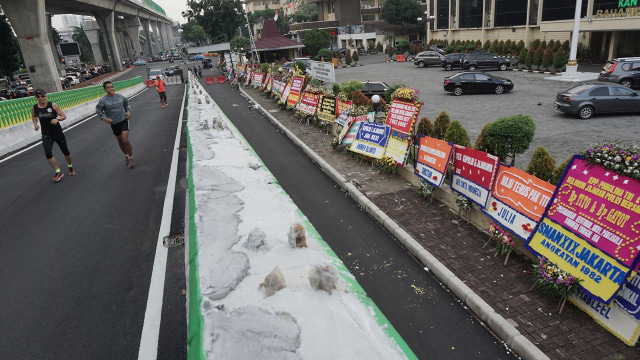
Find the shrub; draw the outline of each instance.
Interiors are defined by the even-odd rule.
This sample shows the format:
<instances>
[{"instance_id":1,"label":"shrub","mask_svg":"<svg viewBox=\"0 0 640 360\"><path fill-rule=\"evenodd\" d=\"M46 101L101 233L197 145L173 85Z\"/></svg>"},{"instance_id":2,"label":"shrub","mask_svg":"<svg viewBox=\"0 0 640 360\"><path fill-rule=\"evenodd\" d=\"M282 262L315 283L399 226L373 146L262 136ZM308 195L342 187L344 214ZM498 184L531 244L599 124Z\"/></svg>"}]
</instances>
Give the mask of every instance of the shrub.
<instances>
[{"instance_id":1,"label":"shrub","mask_svg":"<svg viewBox=\"0 0 640 360\"><path fill-rule=\"evenodd\" d=\"M557 52L554 54L553 59L553 67L558 70L562 69L567 62L567 58L563 49L563 47L559 47Z\"/></svg>"},{"instance_id":2,"label":"shrub","mask_svg":"<svg viewBox=\"0 0 640 360\"><path fill-rule=\"evenodd\" d=\"M523 40L520 40L517 45L517 49L519 52L523 50L524 48L525 50L525 44Z\"/></svg>"},{"instance_id":3,"label":"shrub","mask_svg":"<svg viewBox=\"0 0 640 360\"><path fill-rule=\"evenodd\" d=\"M454 47L452 46L448 46L446 49L446 53L449 54L454 52Z\"/></svg>"},{"instance_id":4,"label":"shrub","mask_svg":"<svg viewBox=\"0 0 640 360\"><path fill-rule=\"evenodd\" d=\"M383 51L383 46L381 42L378 42L376 46L377 51L380 53L384 52Z\"/></svg>"},{"instance_id":5,"label":"shrub","mask_svg":"<svg viewBox=\"0 0 640 360\"><path fill-rule=\"evenodd\" d=\"M560 179L564 173L565 170L572 158L572 156L566 159L566 160L553 170L553 172L551 178L549 182L554 185L558 185L558 183Z\"/></svg>"},{"instance_id":6,"label":"shrub","mask_svg":"<svg viewBox=\"0 0 640 360\"><path fill-rule=\"evenodd\" d=\"M491 43L490 52L495 53L497 52L498 41L497 39L495 40Z\"/></svg>"},{"instance_id":7,"label":"shrub","mask_svg":"<svg viewBox=\"0 0 640 360\"><path fill-rule=\"evenodd\" d=\"M491 124L491 122L488 122L482 129L474 145L474 149L486 152L489 152L486 143L486 132L488 128Z\"/></svg>"},{"instance_id":8,"label":"shrub","mask_svg":"<svg viewBox=\"0 0 640 360\"><path fill-rule=\"evenodd\" d=\"M424 51L423 46L421 43L419 44L418 45L416 49L416 54L421 52Z\"/></svg>"},{"instance_id":9,"label":"shrub","mask_svg":"<svg viewBox=\"0 0 640 360\"><path fill-rule=\"evenodd\" d=\"M554 42L553 47L552 49L554 53L558 51L557 50L562 46L562 42L561 44L560 40L558 40Z\"/></svg>"},{"instance_id":10,"label":"shrub","mask_svg":"<svg viewBox=\"0 0 640 360\"><path fill-rule=\"evenodd\" d=\"M305 72L307 67L305 62L299 60L294 62L293 66L300 71L300 72L304 74Z\"/></svg>"},{"instance_id":11,"label":"shrub","mask_svg":"<svg viewBox=\"0 0 640 360\"><path fill-rule=\"evenodd\" d=\"M266 72L267 74L270 68L270 65L266 63L262 63L264 64L261 64L260 69L261 72L266 74Z\"/></svg>"},{"instance_id":12,"label":"shrub","mask_svg":"<svg viewBox=\"0 0 640 360\"><path fill-rule=\"evenodd\" d=\"M459 121L455 120L450 125L447 129L444 135L444 140L456 144L468 147L470 146L470 139L465 129Z\"/></svg>"},{"instance_id":13,"label":"shrub","mask_svg":"<svg viewBox=\"0 0 640 360\"><path fill-rule=\"evenodd\" d=\"M509 38L507 41L505 41L503 50L506 52L508 52L512 50L512 42Z\"/></svg>"},{"instance_id":14,"label":"shrub","mask_svg":"<svg viewBox=\"0 0 640 360\"><path fill-rule=\"evenodd\" d=\"M418 124L417 133L423 135L427 136L432 137L434 129L434 125L433 124L427 117L422 117L424 118L421 118Z\"/></svg>"},{"instance_id":15,"label":"shrub","mask_svg":"<svg viewBox=\"0 0 640 360\"><path fill-rule=\"evenodd\" d=\"M364 95L364 93L360 90L356 90L352 92L351 100L352 100L353 105L364 106L369 106L371 102L371 100Z\"/></svg>"},{"instance_id":16,"label":"shrub","mask_svg":"<svg viewBox=\"0 0 640 360\"><path fill-rule=\"evenodd\" d=\"M546 40L544 40L540 43L540 47L541 45L543 49L546 49L547 45L548 47Z\"/></svg>"},{"instance_id":17,"label":"shrub","mask_svg":"<svg viewBox=\"0 0 640 360\"><path fill-rule=\"evenodd\" d=\"M561 45L564 50L565 53L569 53L570 48L570 44L569 40L565 40L562 44L563 45Z\"/></svg>"},{"instance_id":18,"label":"shrub","mask_svg":"<svg viewBox=\"0 0 640 360\"><path fill-rule=\"evenodd\" d=\"M504 50L505 46L505 44L503 40L500 40L498 43L497 47L496 48L498 52L500 52Z\"/></svg>"},{"instance_id":19,"label":"shrub","mask_svg":"<svg viewBox=\"0 0 640 360\"><path fill-rule=\"evenodd\" d=\"M450 117L446 111L442 111L436 118L434 124L433 137L442 140L444 139L444 136L451 122Z\"/></svg>"},{"instance_id":20,"label":"shrub","mask_svg":"<svg viewBox=\"0 0 640 360\"><path fill-rule=\"evenodd\" d=\"M474 44L470 44L465 47L466 51L469 52L473 51L477 48L476 47Z\"/></svg>"},{"instance_id":21,"label":"shrub","mask_svg":"<svg viewBox=\"0 0 640 360\"><path fill-rule=\"evenodd\" d=\"M343 57L342 52L338 51L337 52L337 58L338 60L342 60Z\"/></svg>"},{"instance_id":22,"label":"shrub","mask_svg":"<svg viewBox=\"0 0 640 360\"><path fill-rule=\"evenodd\" d=\"M528 51L526 48L521 50L518 56L518 63L521 64L525 64L527 55L528 55Z\"/></svg>"},{"instance_id":23,"label":"shrub","mask_svg":"<svg viewBox=\"0 0 640 360\"><path fill-rule=\"evenodd\" d=\"M359 59L359 55L357 50L354 50L352 56L352 58L356 64Z\"/></svg>"},{"instance_id":24,"label":"shrub","mask_svg":"<svg viewBox=\"0 0 640 360\"><path fill-rule=\"evenodd\" d=\"M347 65L351 65L352 62L352 58L350 52L347 51L345 55L345 64Z\"/></svg>"},{"instance_id":25,"label":"shrub","mask_svg":"<svg viewBox=\"0 0 640 360\"><path fill-rule=\"evenodd\" d=\"M533 40L530 44L530 47L534 48L532 49L537 49L538 47L539 45L540 47L541 41L538 39Z\"/></svg>"},{"instance_id":26,"label":"shrub","mask_svg":"<svg viewBox=\"0 0 640 360\"><path fill-rule=\"evenodd\" d=\"M546 148L542 147L538 147L535 151L530 162L527 167L526 172L539 178L546 181L550 181L555 168L555 161L549 153Z\"/></svg>"},{"instance_id":27,"label":"shrub","mask_svg":"<svg viewBox=\"0 0 640 360\"><path fill-rule=\"evenodd\" d=\"M336 82L335 81L332 85L332 91L334 95L338 95L341 91L341 85Z\"/></svg>"},{"instance_id":28,"label":"shrub","mask_svg":"<svg viewBox=\"0 0 640 360\"><path fill-rule=\"evenodd\" d=\"M552 48L549 44L544 52L542 59L542 66L546 68L552 67L553 63L553 53Z\"/></svg>"},{"instance_id":29,"label":"shrub","mask_svg":"<svg viewBox=\"0 0 640 360\"><path fill-rule=\"evenodd\" d=\"M338 57L338 52L334 51L333 52L332 57L337 59Z\"/></svg>"},{"instance_id":30,"label":"shrub","mask_svg":"<svg viewBox=\"0 0 640 360\"><path fill-rule=\"evenodd\" d=\"M460 53L465 51L465 47L461 45L459 46L457 46L456 51L456 52Z\"/></svg>"},{"instance_id":31,"label":"shrub","mask_svg":"<svg viewBox=\"0 0 640 360\"><path fill-rule=\"evenodd\" d=\"M353 94L356 90L360 90L364 89L364 84L357 80L353 79L342 83L341 86L341 90L348 100L351 100Z\"/></svg>"},{"instance_id":32,"label":"shrub","mask_svg":"<svg viewBox=\"0 0 640 360\"><path fill-rule=\"evenodd\" d=\"M401 50L405 51L410 48L411 42L410 44L409 40L401 40L397 45Z\"/></svg>"},{"instance_id":33,"label":"shrub","mask_svg":"<svg viewBox=\"0 0 640 360\"><path fill-rule=\"evenodd\" d=\"M494 122L487 128L486 135L486 144L489 152L499 157L501 161L505 162L507 157L511 157L511 166L515 166L515 158L516 154L520 154L527 150L534 137L535 131L535 124L530 116L519 114L513 116L500 118Z\"/></svg>"},{"instance_id":34,"label":"shrub","mask_svg":"<svg viewBox=\"0 0 640 360\"><path fill-rule=\"evenodd\" d=\"M486 52L487 51L490 49L491 45L491 44L490 40L486 40L483 46L483 48Z\"/></svg>"},{"instance_id":35,"label":"shrub","mask_svg":"<svg viewBox=\"0 0 640 360\"><path fill-rule=\"evenodd\" d=\"M392 100L391 96L397 89L401 87L405 87L406 85L402 83L397 83L392 85L387 88L387 92L386 90L384 96L385 101L390 103Z\"/></svg>"},{"instance_id":36,"label":"shrub","mask_svg":"<svg viewBox=\"0 0 640 360\"><path fill-rule=\"evenodd\" d=\"M482 42L480 40L476 40L474 44L476 49L477 49L481 47L482 47Z\"/></svg>"},{"instance_id":37,"label":"shrub","mask_svg":"<svg viewBox=\"0 0 640 360\"><path fill-rule=\"evenodd\" d=\"M528 51L526 56L525 63L526 67L530 69L532 68L534 57L535 51L533 47L531 47Z\"/></svg>"},{"instance_id":38,"label":"shrub","mask_svg":"<svg viewBox=\"0 0 640 360\"><path fill-rule=\"evenodd\" d=\"M543 61L544 50L542 46L540 44L535 51L534 53L533 60L533 64L537 66L541 66Z\"/></svg>"},{"instance_id":39,"label":"shrub","mask_svg":"<svg viewBox=\"0 0 640 360\"><path fill-rule=\"evenodd\" d=\"M326 48L325 48L318 50L318 56L322 58L324 58L325 61L328 61L332 56L333 55L331 50Z\"/></svg>"},{"instance_id":40,"label":"shrub","mask_svg":"<svg viewBox=\"0 0 640 360\"><path fill-rule=\"evenodd\" d=\"M321 57L317 55L312 59L315 61L321 61Z\"/></svg>"},{"instance_id":41,"label":"shrub","mask_svg":"<svg viewBox=\"0 0 640 360\"><path fill-rule=\"evenodd\" d=\"M390 57L388 58L392 58L394 54L394 50L392 46L388 46L387 49L387 55Z\"/></svg>"}]
</instances>

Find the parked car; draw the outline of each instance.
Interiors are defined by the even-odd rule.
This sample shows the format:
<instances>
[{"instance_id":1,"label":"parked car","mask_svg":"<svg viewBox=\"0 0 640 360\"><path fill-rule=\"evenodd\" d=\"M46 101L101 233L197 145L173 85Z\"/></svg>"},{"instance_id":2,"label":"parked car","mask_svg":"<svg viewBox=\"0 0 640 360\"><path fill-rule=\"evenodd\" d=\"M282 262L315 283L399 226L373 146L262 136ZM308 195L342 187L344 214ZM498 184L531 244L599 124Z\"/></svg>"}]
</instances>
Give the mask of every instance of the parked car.
<instances>
[{"instance_id":1,"label":"parked car","mask_svg":"<svg viewBox=\"0 0 640 360\"><path fill-rule=\"evenodd\" d=\"M174 66L170 66L166 68L165 73L166 76L173 76L175 73L176 67Z\"/></svg>"},{"instance_id":2,"label":"parked car","mask_svg":"<svg viewBox=\"0 0 640 360\"><path fill-rule=\"evenodd\" d=\"M452 69L454 68L462 68L462 63L465 56L465 54L463 53L452 53L454 54L449 54L445 55L441 62L441 67L448 71L454 70Z\"/></svg>"},{"instance_id":3,"label":"parked car","mask_svg":"<svg viewBox=\"0 0 640 360\"><path fill-rule=\"evenodd\" d=\"M103 66L101 67L104 73L108 73L112 71L110 65L106 64L105 65L101 65Z\"/></svg>"},{"instance_id":4,"label":"parked car","mask_svg":"<svg viewBox=\"0 0 640 360\"><path fill-rule=\"evenodd\" d=\"M160 69L162 68L147 68L148 80L156 80L157 76L160 76L160 78L164 78L164 75L162 70Z\"/></svg>"},{"instance_id":5,"label":"parked car","mask_svg":"<svg viewBox=\"0 0 640 360\"><path fill-rule=\"evenodd\" d=\"M68 79L64 78L61 77L60 80L62 88L65 89L71 86Z\"/></svg>"},{"instance_id":6,"label":"parked car","mask_svg":"<svg viewBox=\"0 0 640 360\"><path fill-rule=\"evenodd\" d=\"M67 75L65 78L68 82L70 86L71 86L75 85L80 84L80 79L72 75L67 74Z\"/></svg>"},{"instance_id":7,"label":"parked car","mask_svg":"<svg viewBox=\"0 0 640 360\"><path fill-rule=\"evenodd\" d=\"M414 60L414 64L421 68L423 68L429 65L440 65L444 56L436 51L425 51L417 54Z\"/></svg>"},{"instance_id":8,"label":"parked car","mask_svg":"<svg viewBox=\"0 0 640 360\"><path fill-rule=\"evenodd\" d=\"M462 68L466 70L473 71L484 68L489 69L493 68L503 71L507 70L510 66L510 61L505 58L501 58L491 53L485 52L473 52L466 55L463 61Z\"/></svg>"},{"instance_id":9,"label":"parked car","mask_svg":"<svg viewBox=\"0 0 640 360\"><path fill-rule=\"evenodd\" d=\"M492 92L496 94L501 94L510 91L514 88L514 84L511 80L485 73L479 72L462 72L446 78L444 80L444 90L450 92L457 96L464 94L462 93L483 92Z\"/></svg>"},{"instance_id":10,"label":"parked car","mask_svg":"<svg viewBox=\"0 0 640 360\"><path fill-rule=\"evenodd\" d=\"M437 45L432 45L428 48L431 50L436 51L443 55L446 53L446 49L445 45L439 44L435 44Z\"/></svg>"},{"instance_id":11,"label":"parked car","mask_svg":"<svg viewBox=\"0 0 640 360\"><path fill-rule=\"evenodd\" d=\"M26 86L19 86L15 88L15 97L17 98L21 98L25 97L32 96L31 91L30 93Z\"/></svg>"},{"instance_id":12,"label":"parked car","mask_svg":"<svg viewBox=\"0 0 640 360\"><path fill-rule=\"evenodd\" d=\"M214 67L213 66L212 59L210 58L204 58L202 61L202 67L205 69Z\"/></svg>"},{"instance_id":13,"label":"parked car","mask_svg":"<svg viewBox=\"0 0 640 360\"><path fill-rule=\"evenodd\" d=\"M143 66L147 64L148 63L144 60L140 59L133 62L134 67L135 66Z\"/></svg>"},{"instance_id":14,"label":"parked car","mask_svg":"<svg viewBox=\"0 0 640 360\"><path fill-rule=\"evenodd\" d=\"M604 64L598 77L598 81L613 82L628 87L633 87L640 86L640 57L634 57L632 58L618 58L608 61Z\"/></svg>"},{"instance_id":15,"label":"parked car","mask_svg":"<svg viewBox=\"0 0 640 360\"><path fill-rule=\"evenodd\" d=\"M621 85L606 83L589 83L579 85L562 92L558 93L554 102L554 109L569 114L576 115L581 119L590 119L594 114L617 113L640 113L640 93Z\"/></svg>"},{"instance_id":16,"label":"parked car","mask_svg":"<svg viewBox=\"0 0 640 360\"><path fill-rule=\"evenodd\" d=\"M384 95L387 90L389 86L385 83L380 81L368 81L364 83L365 87L362 91L368 98L370 98L374 95L378 95L384 98Z\"/></svg>"},{"instance_id":17,"label":"parked car","mask_svg":"<svg viewBox=\"0 0 640 360\"><path fill-rule=\"evenodd\" d=\"M2 87L4 88L0 88L0 97L3 97L7 99L11 99L15 98L15 92L13 88L8 88Z\"/></svg>"}]
</instances>

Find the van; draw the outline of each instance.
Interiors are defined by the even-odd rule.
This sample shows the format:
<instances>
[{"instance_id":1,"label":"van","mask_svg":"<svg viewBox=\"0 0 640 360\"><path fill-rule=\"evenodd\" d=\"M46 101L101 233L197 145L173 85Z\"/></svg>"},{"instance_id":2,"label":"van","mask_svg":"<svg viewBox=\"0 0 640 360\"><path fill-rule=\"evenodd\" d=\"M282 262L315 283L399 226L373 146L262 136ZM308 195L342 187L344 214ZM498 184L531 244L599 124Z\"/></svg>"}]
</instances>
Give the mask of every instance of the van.
<instances>
[{"instance_id":1,"label":"van","mask_svg":"<svg viewBox=\"0 0 640 360\"><path fill-rule=\"evenodd\" d=\"M203 68L208 69L206 68L211 68L213 67L212 63L212 59L210 58L205 58L202 60Z\"/></svg>"}]
</instances>

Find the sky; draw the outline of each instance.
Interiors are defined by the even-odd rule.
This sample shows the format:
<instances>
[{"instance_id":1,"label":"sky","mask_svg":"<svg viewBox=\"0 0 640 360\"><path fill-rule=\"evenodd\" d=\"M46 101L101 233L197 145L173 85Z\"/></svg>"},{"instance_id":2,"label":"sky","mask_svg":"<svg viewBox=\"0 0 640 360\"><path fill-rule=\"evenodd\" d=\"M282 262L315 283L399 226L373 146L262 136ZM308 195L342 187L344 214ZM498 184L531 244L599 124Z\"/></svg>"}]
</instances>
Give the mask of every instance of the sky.
<instances>
[{"instance_id":1,"label":"sky","mask_svg":"<svg viewBox=\"0 0 640 360\"><path fill-rule=\"evenodd\" d=\"M154 0L154 2L164 9L168 17L172 18L174 21L178 21L180 23L186 23L186 19L182 18L181 12L187 10L187 0Z\"/></svg>"}]
</instances>

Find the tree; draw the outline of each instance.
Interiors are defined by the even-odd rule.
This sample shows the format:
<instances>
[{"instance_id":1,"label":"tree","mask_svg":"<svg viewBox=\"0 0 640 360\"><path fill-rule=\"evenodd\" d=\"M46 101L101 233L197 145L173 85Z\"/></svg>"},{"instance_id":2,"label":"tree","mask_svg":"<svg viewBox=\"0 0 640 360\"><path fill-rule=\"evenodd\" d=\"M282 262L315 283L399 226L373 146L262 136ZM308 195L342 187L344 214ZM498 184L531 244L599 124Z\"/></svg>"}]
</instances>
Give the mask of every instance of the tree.
<instances>
[{"instance_id":1,"label":"tree","mask_svg":"<svg viewBox=\"0 0 640 360\"><path fill-rule=\"evenodd\" d=\"M81 52L80 59L81 62L86 64L89 63L95 63L95 61L92 50L91 45L82 27L73 27L73 32L72 39L77 42Z\"/></svg>"},{"instance_id":2,"label":"tree","mask_svg":"<svg viewBox=\"0 0 640 360\"><path fill-rule=\"evenodd\" d=\"M201 26L204 31L210 38L214 38L226 33L228 40L236 34L237 28L245 24L245 14L241 0L189 0L187 3L187 10L182 12L183 17L187 17L188 21L195 20L197 24Z\"/></svg>"},{"instance_id":3,"label":"tree","mask_svg":"<svg viewBox=\"0 0 640 360\"><path fill-rule=\"evenodd\" d=\"M20 68L19 55L20 50L17 39L14 35L7 18L4 14L0 14L0 49L3 49L0 52L0 73L6 76L11 75L12 73Z\"/></svg>"},{"instance_id":4,"label":"tree","mask_svg":"<svg viewBox=\"0 0 640 360\"><path fill-rule=\"evenodd\" d=\"M563 47L559 47L553 58L553 67L558 70L562 69L567 62L567 57L563 49Z\"/></svg>"},{"instance_id":5,"label":"tree","mask_svg":"<svg viewBox=\"0 0 640 360\"><path fill-rule=\"evenodd\" d=\"M488 128L491 124L491 122L489 122L483 127L474 145L474 149L486 152L490 152L487 150L489 150L486 144L486 133Z\"/></svg>"},{"instance_id":6,"label":"tree","mask_svg":"<svg viewBox=\"0 0 640 360\"><path fill-rule=\"evenodd\" d=\"M230 42L230 49L232 50L236 49L240 50L241 48L245 48L245 49L249 48L250 44L250 39L242 36L237 36L233 38L232 38Z\"/></svg>"},{"instance_id":7,"label":"tree","mask_svg":"<svg viewBox=\"0 0 640 360\"><path fill-rule=\"evenodd\" d=\"M546 148L542 147L538 147L535 151L530 162L527 167L526 172L539 178L546 181L550 181L555 168L555 161L549 153Z\"/></svg>"},{"instance_id":8,"label":"tree","mask_svg":"<svg viewBox=\"0 0 640 360\"><path fill-rule=\"evenodd\" d=\"M501 161L505 162L507 157L511 157L511 166L515 166L515 158L516 154L520 154L527 150L534 137L535 131L535 124L530 116L519 114L513 116L501 118L492 123L487 129L486 134L486 145L490 153L499 157Z\"/></svg>"},{"instance_id":9,"label":"tree","mask_svg":"<svg viewBox=\"0 0 640 360\"><path fill-rule=\"evenodd\" d=\"M312 29L304 32L304 38L303 43L305 46L305 52L313 56L316 56L319 50L323 48L328 48L331 44L331 40L329 34L325 30L319 29Z\"/></svg>"},{"instance_id":10,"label":"tree","mask_svg":"<svg viewBox=\"0 0 640 360\"><path fill-rule=\"evenodd\" d=\"M325 60L323 61L330 61L331 57L332 59L333 52L329 49L327 48L323 48L318 51L318 56L319 56Z\"/></svg>"},{"instance_id":11,"label":"tree","mask_svg":"<svg viewBox=\"0 0 640 360\"><path fill-rule=\"evenodd\" d=\"M181 25L182 31L183 29L182 36L182 40L185 42L191 42L195 43L199 45L207 39L207 35L202 26L198 24L196 20L191 20L186 23Z\"/></svg>"},{"instance_id":12,"label":"tree","mask_svg":"<svg viewBox=\"0 0 640 360\"><path fill-rule=\"evenodd\" d=\"M464 146L469 147L470 145L470 139L466 130L459 121L455 120L456 121L451 122L444 135L444 141L451 142L455 144Z\"/></svg>"},{"instance_id":13,"label":"tree","mask_svg":"<svg viewBox=\"0 0 640 360\"><path fill-rule=\"evenodd\" d=\"M525 60L525 64L528 69L531 69L532 65L533 65L534 59L535 50L532 46L528 51Z\"/></svg>"},{"instance_id":14,"label":"tree","mask_svg":"<svg viewBox=\"0 0 640 360\"><path fill-rule=\"evenodd\" d=\"M551 44L549 44L545 50L542 59L542 66L546 68L552 67L553 63L553 53Z\"/></svg>"},{"instance_id":15,"label":"tree","mask_svg":"<svg viewBox=\"0 0 640 360\"><path fill-rule=\"evenodd\" d=\"M385 22L392 25L397 25L401 26L403 35L407 30L407 25L414 24L418 24L417 18L423 16L423 11L421 6L414 0L387 0L382 7L382 12L381 14L384 18Z\"/></svg>"},{"instance_id":16,"label":"tree","mask_svg":"<svg viewBox=\"0 0 640 360\"><path fill-rule=\"evenodd\" d=\"M349 64L350 66L352 62L352 58L351 55L349 51L347 51L345 55L345 64L349 66Z\"/></svg>"},{"instance_id":17,"label":"tree","mask_svg":"<svg viewBox=\"0 0 640 360\"><path fill-rule=\"evenodd\" d=\"M523 49L521 49L518 56L518 64L524 64L526 63L526 59L528 54L528 50L525 48Z\"/></svg>"},{"instance_id":18,"label":"tree","mask_svg":"<svg viewBox=\"0 0 640 360\"><path fill-rule=\"evenodd\" d=\"M491 45L491 44L490 40L486 40L483 46L483 48L486 52L487 51L490 49Z\"/></svg>"},{"instance_id":19,"label":"tree","mask_svg":"<svg viewBox=\"0 0 640 360\"><path fill-rule=\"evenodd\" d=\"M450 117L446 111L442 111L436 118L434 122L434 126L433 137L440 140L444 139L444 136L446 131L450 125L451 121L450 122Z\"/></svg>"},{"instance_id":20,"label":"tree","mask_svg":"<svg viewBox=\"0 0 640 360\"><path fill-rule=\"evenodd\" d=\"M549 182L554 185L557 185L565 170L571 160L573 156L570 156L562 163L555 168L552 174L551 178Z\"/></svg>"},{"instance_id":21,"label":"tree","mask_svg":"<svg viewBox=\"0 0 640 360\"><path fill-rule=\"evenodd\" d=\"M420 119L417 130L417 134L419 134L431 137L433 133L434 129L434 125L433 124L427 117L424 117Z\"/></svg>"},{"instance_id":22,"label":"tree","mask_svg":"<svg viewBox=\"0 0 640 360\"><path fill-rule=\"evenodd\" d=\"M533 57L533 64L537 66L541 66L543 61L544 50L542 46L540 44L535 51Z\"/></svg>"},{"instance_id":23,"label":"tree","mask_svg":"<svg viewBox=\"0 0 640 360\"><path fill-rule=\"evenodd\" d=\"M357 63L359 59L359 55L357 50L354 50L352 55L352 59L353 59L355 63Z\"/></svg>"}]
</instances>

